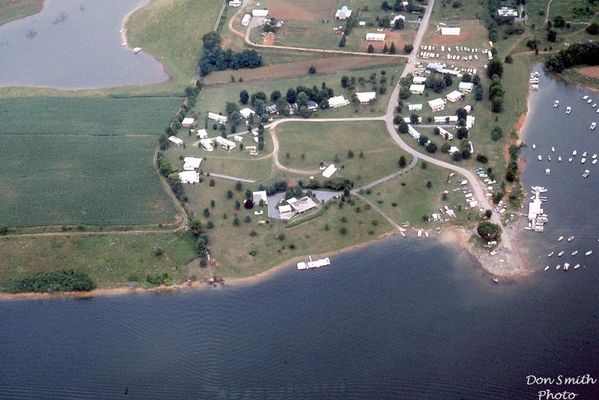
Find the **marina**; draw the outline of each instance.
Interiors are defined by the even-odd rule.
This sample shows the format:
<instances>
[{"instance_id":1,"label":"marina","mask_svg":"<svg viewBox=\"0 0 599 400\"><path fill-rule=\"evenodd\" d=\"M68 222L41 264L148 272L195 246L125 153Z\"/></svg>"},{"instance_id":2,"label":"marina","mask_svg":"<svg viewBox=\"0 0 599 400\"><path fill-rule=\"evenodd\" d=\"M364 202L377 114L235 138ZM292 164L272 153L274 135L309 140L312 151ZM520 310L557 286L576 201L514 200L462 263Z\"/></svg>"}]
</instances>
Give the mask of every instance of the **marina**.
<instances>
[{"instance_id":1,"label":"marina","mask_svg":"<svg viewBox=\"0 0 599 400\"><path fill-rule=\"evenodd\" d=\"M546 198L541 195L547 191L547 189L541 186L534 186L530 189L532 189L533 197L529 203L528 220L528 228L526 229L531 229L537 232L543 232L544 226L548 221L548 216L544 212L542 206L542 202L546 201Z\"/></svg>"}]
</instances>

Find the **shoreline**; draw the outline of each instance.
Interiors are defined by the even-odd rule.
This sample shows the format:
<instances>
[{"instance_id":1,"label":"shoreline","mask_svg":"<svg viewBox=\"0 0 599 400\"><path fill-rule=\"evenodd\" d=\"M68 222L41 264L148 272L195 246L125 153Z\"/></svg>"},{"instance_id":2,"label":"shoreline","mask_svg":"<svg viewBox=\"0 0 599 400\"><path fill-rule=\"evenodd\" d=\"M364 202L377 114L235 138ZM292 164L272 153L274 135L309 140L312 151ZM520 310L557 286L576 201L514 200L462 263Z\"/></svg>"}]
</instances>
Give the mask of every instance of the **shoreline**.
<instances>
[{"instance_id":1,"label":"shoreline","mask_svg":"<svg viewBox=\"0 0 599 400\"><path fill-rule=\"evenodd\" d=\"M204 281L182 282L169 286L160 286L152 288L126 287L99 288L84 292L73 291L69 292L42 293L36 292L14 293L0 292L0 301L31 300L86 299L97 297L103 297L133 295L141 295L155 293L164 293L194 291L213 289L212 285ZM528 269L520 268L505 273L489 264L483 263L487 252L480 251L473 246L471 239L475 233L462 226L445 226L438 232L432 230L425 230L433 234L429 238L423 237L419 238L437 240L440 245L456 244L466 250L476 260L479 267L490 276L496 275L502 277L514 278L528 275ZM240 288L262 283L289 269L294 269L296 263L306 259L309 255L302 255L286 260L263 271L249 276L224 278L224 287ZM406 238L418 238L415 233L419 228L413 228L414 233L405 236L398 232L392 231L382 234L376 238L339 249L312 255L313 258L328 257L334 257L357 251L385 240L389 240L399 236Z\"/></svg>"}]
</instances>

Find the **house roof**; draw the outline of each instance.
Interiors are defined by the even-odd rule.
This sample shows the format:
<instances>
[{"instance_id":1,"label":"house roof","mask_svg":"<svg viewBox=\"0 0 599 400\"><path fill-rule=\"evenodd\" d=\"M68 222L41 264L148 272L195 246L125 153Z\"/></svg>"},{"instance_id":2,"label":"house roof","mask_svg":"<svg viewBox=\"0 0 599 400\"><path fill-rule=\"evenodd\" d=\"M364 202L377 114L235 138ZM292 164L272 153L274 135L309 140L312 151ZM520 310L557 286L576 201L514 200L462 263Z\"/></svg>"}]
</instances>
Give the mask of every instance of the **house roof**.
<instances>
[{"instance_id":1,"label":"house roof","mask_svg":"<svg viewBox=\"0 0 599 400\"><path fill-rule=\"evenodd\" d=\"M253 200L255 204L257 204L261 201L263 201L265 203L267 203L268 199L266 191L256 191L252 193Z\"/></svg>"},{"instance_id":2,"label":"house roof","mask_svg":"<svg viewBox=\"0 0 599 400\"><path fill-rule=\"evenodd\" d=\"M182 183L199 183L199 173L198 173L194 171L183 171L178 173L179 178Z\"/></svg>"},{"instance_id":3,"label":"house roof","mask_svg":"<svg viewBox=\"0 0 599 400\"><path fill-rule=\"evenodd\" d=\"M329 178L335 173L337 169L334 164L330 164L322 173L322 176L326 177L324 178Z\"/></svg>"},{"instance_id":4,"label":"house roof","mask_svg":"<svg viewBox=\"0 0 599 400\"><path fill-rule=\"evenodd\" d=\"M428 102L428 103L431 108L435 108L443 106L445 106L445 101L441 98L437 98L429 101Z\"/></svg>"},{"instance_id":5,"label":"house roof","mask_svg":"<svg viewBox=\"0 0 599 400\"><path fill-rule=\"evenodd\" d=\"M376 92L358 92L360 93L356 93L356 95L358 99L361 103L366 103L371 101L372 100L376 99Z\"/></svg>"},{"instance_id":6,"label":"house roof","mask_svg":"<svg viewBox=\"0 0 599 400\"><path fill-rule=\"evenodd\" d=\"M348 7L344 5L339 9L336 12L335 17L338 18L348 18L351 16L352 10L348 9Z\"/></svg>"},{"instance_id":7,"label":"house roof","mask_svg":"<svg viewBox=\"0 0 599 400\"><path fill-rule=\"evenodd\" d=\"M301 213L306 211L312 208L316 207L317 204L308 196L306 196L299 199L290 199L289 198L288 203L296 212Z\"/></svg>"},{"instance_id":8,"label":"house roof","mask_svg":"<svg viewBox=\"0 0 599 400\"><path fill-rule=\"evenodd\" d=\"M183 169L187 171L192 171L199 168L200 167L202 162L202 158L192 157L185 157L183 161L184 161Z\"/></svg>"}]
</instances>

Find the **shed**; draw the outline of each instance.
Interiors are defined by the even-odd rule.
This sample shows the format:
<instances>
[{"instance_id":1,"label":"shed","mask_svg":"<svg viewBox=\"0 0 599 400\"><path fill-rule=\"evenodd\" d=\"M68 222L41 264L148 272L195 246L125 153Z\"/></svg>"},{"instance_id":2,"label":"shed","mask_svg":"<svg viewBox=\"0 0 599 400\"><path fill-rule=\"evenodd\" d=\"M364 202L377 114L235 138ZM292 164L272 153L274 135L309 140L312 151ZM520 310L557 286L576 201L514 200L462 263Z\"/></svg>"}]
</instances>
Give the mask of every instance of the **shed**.
<instances>
[{"instance_id":1,"label":"shed","mask_svg":"<svg viewBox=\"0 0 599 400\"><path fill-rule=\"evenodd\" d=\"M220 124L224 124L227 123L228 119L226 116L223 116L215 113L209 112L208 114L208 118Z\"/></svg>"},{"instance_id":2,"label":"shed","mask_svg":"<svg viewBox=\"0 0 599 400\"><path fill-rule=\"evenodd\" d=\"M176 146L179 147L183 146L184 142L183 140L175 136L171 136L167 139Z\"/></svg>"},{"instance_id":3,"label":"shed","mask_svg":"<svg viewBox=\"0 0 599 400\"><path fill-rule=\"evenodd\" d=\"M441 27L440 29L441 31L441 35L444 36L459 36L461 32L461 29L458 27Z\"/></svg>"},{"instance_id":4,"label":"shed","mask_svg":"<svg viewBox=\"0 0 599 400\"><path fill-rule=\"evenodd\" d=\"M202 163L202 158L192 157L184 157L184 159L183 170L188 171L193 171L200 168Z\"/></svg>"},{"instance_id":5,"label":"shed","mask_svg":"<svg viewBox=\"0 0 599 400\"><path fill-rule=\"evenodd\" d=\"M369 104L371 101L376 99L376 92L357 92L356 95L358 99L361 104Z\"/></svg>"},{"instance_id":6,"label":"shed","mask_svg":"<svg viewBox=\"0 0 599 400\"><path fill-rule=\"evenodd\" d=\"M410 85L409 89L412 94L419 94L419 95L423 94L425 89L425 85L423 84L414 84Z\"/></svg>"},{"instance_id":7,"label":"shed","mask_svg":"<svg viewBox=\"0 0 599 400\"><path fill-rule=\"evenodd\" d=\"M240 0L229 0L228 5L231 7L241 7L242 3L242 1Z\"/></svg>"},{"instance_id":8,"label":"shed","mask_svg":"<svg viewBox=\"0 0 599 400\"><path fill-rule=\"evenodd\" d=\"M267 9L256 9L252 10L252 16L255 17L267 17L269 13L269 10Z\"/></svg>"},{"instance_id":9,"label":"shed","mask_svg":"<svg viewBox=\"0 0 599 400\"><path fill-rule=\"evenodd\" d=\"M322 176L326 178L330 178L337 170L337 169L334 164L331 164L322 172Z\"/></svg>"},{"instance_id":10,"label":"shed","mask_svg":"<svg viewBox=\"0 0 599 400\"><path fill-rule=\"evenodd\" d=\"M257 205L262 201L263 204L268 204L268 199L266 191L256 191L252 193L253 202Z\"/></svg>"},{"instance_id":11,"label":"shed","mask_svg":"<svg viewBox=\"0 0 599 400\"><path fill-rule=\"evenodd\" d=\"M462 99L463 95L461 92L456 90L451 92L446 95L447 100L451 102L456 102Z\"/></svg>"},{"instance_id":12,"label":"shed","mask_svg":"<svg viewBox=\"0 0 599 400\"><path fill-rule=\"evenodd\" d=\"M421 104L408 104L408 110L411 111L421 111L423 109L423 105Z\"/></svg>"},{"instance_id":13,"label":"shed","mask_svg":"<svg viewBox=\"0 0 599 400\"><path fill-rule=\"evenodd\" d=\"M196 131L196 136L200 138L201 139L206 139L208 137L208 133L207 133L206 129L200 129Z\"/></svg>"},{"instance_id":14,"label":"shed","mask_svg":"<svg viewBox=\"0 0 599 400\"><path fill-rule=\"evenodd\" d=\"M432 111L435 112L440 111L445 109L445 101L441 98L438 98L428 101L428 104Z\"/></svg>"},{"instance_id":15,"label":"shed","mask_svg":"<svg viewBox=\"0 0 599 400\"><path fill-rule=\"evenodd\" d=\"M251 109L246 107L240 110L239 113L243 118L248 119L251 115L255 115L257 113Z\"/></svg>"},{"instance_id":16,"label":"shed","mask_svg":"<svg viewBox=\"0 0 599 400\"><path fill-rule=\"evenodd\" d=\"M466 93L471 93L473 89L474 84L471 82L460 82L458 86L458 90L461 92Z\"/></svg>"},{"instance_id":17,"label":"shed","mask_svg":"<svg viewBox=\"0 0 599 400\"><path fill-rule=\"evenodd\" d=\"M339 20L344 20L348 19L351 15L352 14L352 10L348 9L348 7L344 5L339 9L337 10L335 14L335 18Z\"/></svg>"},{"instance_id":18,"label":"shed","mask_svg":"<svg viewBox=\"0 0 599 400\"><path fill-rule=\"evenodd\" d=\"M474 126L475 122L475 117L471 115L467 115L466 118L466 127L467 129L471 129Z\"/></svg>"},{"instance_id":19,"label":"shed","mask_svg":"<svg viewBox=\"0 0 599 400\"><path fill-rule=\"evenodd\" d=\"M338 95L340 96L335 96L328 99L329 107L334 108L336 108L348 105L351 103L342 95Z\"/></svg>"},{"instance_id":20,"label":"shed","mask_svg":"<svg viewBox=\"0 0 599 400\"><path fill-rule=\"evenodd\" d=\"M241 25L244 26L248 26L251 20L251 15L248 13L246 13L243 17L241 21Z\"/></svg>"},{"instance_id":21,"label":"shed","mask_svg":"<svg viewBox=\"0 0 599 400\"><path fill-rule=\"evenodd\" d=\"M384 41L386 37L386 34L384 33L367 33L366 36L366 40L369 41Z\"/></svg>"},{"instance_id":22,"label":"shed","mask_svg":"<svg viewBox=\"0 0 599 400\"><path fill-rule=\"evenodd\" d=\"M183 128L191 128L193 127L195 123L195 119L190 117L185 117L182 121L181 123Z\"/></svg>"},{"instance_id":23,"label":"shed","mask_svg":"<svg viewBox=\"0 0 599 400\"><path fill-rule=\"evenodd\" d=\"M415 76L414 75L412 84L424 84L425 80L426 82L426 77L420 76Z\"/></svg>"},{"instance_id":24,"label":"shed","mask_svg":"<svg viewBox=\"0 0 599 400\"><path fill-rule=\"evenodd\" d=\"M190 184L199 183L199 181L200 177L198 172L192 171L183 171L178 173L179 178L182 184Z\"/></svg>"}]
</instances>

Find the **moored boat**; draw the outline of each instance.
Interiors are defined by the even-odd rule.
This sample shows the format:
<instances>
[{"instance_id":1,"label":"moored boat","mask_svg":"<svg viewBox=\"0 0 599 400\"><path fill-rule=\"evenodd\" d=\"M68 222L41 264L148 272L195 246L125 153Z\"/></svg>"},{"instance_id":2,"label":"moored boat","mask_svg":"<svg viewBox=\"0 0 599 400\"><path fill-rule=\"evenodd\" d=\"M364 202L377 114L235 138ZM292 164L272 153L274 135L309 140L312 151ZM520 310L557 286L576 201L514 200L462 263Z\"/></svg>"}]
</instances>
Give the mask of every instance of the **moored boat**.
<instances>
[{"instance_id":1,"label":"moored boat","mask_svg":"<svg viewBox=\"0 0 599 400\"><path fill-rule=\"evenodd\" d=\"M586 256L590 256L593 252L594 251L590 250L585 253Z\"/></svg>"},{"instance_id":2,"label":"moored boat","mask_svg":"<svg viewBox=\"0 0 599 400\"><path fill-rule=\"evenodd\" d=\"M571 108L569 105L566 109L566 114L570 114L571 112Z\"/></svg>"},{"instance_id":3,"label":"moored boat","mask_svg":"<svg viewBox=\"0 0 599 400\"><path fill-rule=\"evenodd\" d=\"M553 108L557 108L559 105L559 100L555 100L553 106Z\"/></svg>"},{"instance_id":4,"label":"moored boat","mask_svg":"<svg viewBox=\"0 0 599 400\"><path fill-rule=\"evenodd\" d=\"M560 257L564 254L564 251L561 251L557 254L559 258Z\"/></svg>"},{"instance_id":5,"label":"moored boat","mask_svg":"<svg viewBox=\"0 0 599 400\"><path fill-rule=\"evenodd\" d=\"M571 255L574 256L578 254L578 250L576 250L572 252Z\"/></svg>"}]
</instances>

